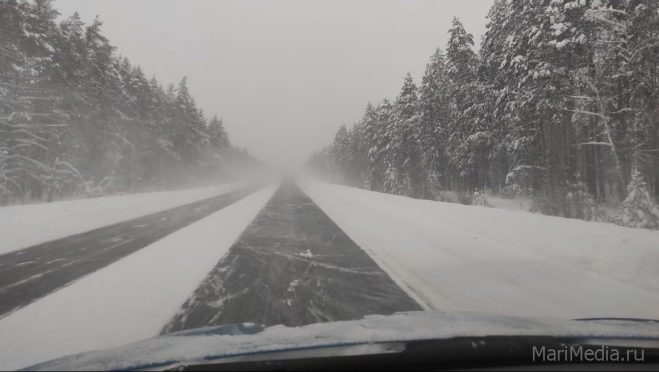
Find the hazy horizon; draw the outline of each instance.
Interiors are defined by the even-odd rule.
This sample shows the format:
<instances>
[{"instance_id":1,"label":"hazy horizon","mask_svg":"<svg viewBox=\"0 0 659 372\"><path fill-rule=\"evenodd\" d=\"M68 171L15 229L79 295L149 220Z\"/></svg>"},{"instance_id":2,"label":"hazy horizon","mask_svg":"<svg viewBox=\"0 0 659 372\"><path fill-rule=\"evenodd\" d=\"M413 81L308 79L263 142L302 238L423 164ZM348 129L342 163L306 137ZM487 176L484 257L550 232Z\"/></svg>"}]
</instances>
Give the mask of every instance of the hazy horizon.
<instances>
[{"instance_id":1,"label":"hazy horizon","mask_svg":"<svg viewBox=\"0 0 659 372\"><path fill-rule=\"evenodd\" d=\"M64 19L77 11L85 22L90 23L97 14L103 23L102 32L117 49L117 53L127 57L150 77L155 75L162 84L176 83L186 75L191 93L208 118L215 115L223 119L231 141L267 163L288 168L298 166L306 161L311 153L329 144L340 124L351 125L360 120L367 102L377 103L384 98L393 99L399 93L405 75L410 72L418 85L429 57L437 47L445 48L452 19L459 17L478 45L486 23L486 16L493 0L457 1L244 1L177 1L145 0L139 1L59 0L54 3Z\"/></svg>"}]
</instances>

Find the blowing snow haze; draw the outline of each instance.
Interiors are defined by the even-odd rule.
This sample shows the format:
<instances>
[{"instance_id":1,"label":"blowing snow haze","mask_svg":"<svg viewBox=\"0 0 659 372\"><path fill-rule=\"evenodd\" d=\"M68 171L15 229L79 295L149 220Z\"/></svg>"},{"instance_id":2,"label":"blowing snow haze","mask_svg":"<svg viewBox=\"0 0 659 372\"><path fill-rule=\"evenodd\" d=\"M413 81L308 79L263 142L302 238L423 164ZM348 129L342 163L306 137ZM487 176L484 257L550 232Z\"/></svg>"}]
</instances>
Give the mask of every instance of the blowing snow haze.
<instances>
[{"instance_id":1,"label":"blowing snow haze","mask_svg":"<svg viewBox=\"0 0 659 372\"><path fill-rule=\"evenodd\" d=\"M393 366L427 370L520 366L564 369L566 362L616 363L612 368L659 370L659 32L659 0L490 0L422 1L0 0L0 370L162 370L215 369L237 370ZM621 358L596 357L605 348Z\"/></svg>"},{"instance_id":2,"label":"blowing snow haze","mask_svg":"<svg viewBox=\"0 0 659 372\"><path fill-rule=\"evenodd\" d=\"M437 47L446 45L452 18L458 16L478 42L485 29L485 19L492 0L396 1L258 1L68 0L58 0L55 4L63 19L77 11L88 24L97 14L103 23L102 31L121 54L142 67L148 77L155 75L163 84L176 83L187 75L190 92L207 116L218 115L223 121L232 143L245 147L260 160L280 166L296 167L307 161L311 153L329 144L340 125L354 123L361 118L366 103L397 95L406 73L410 70L415 79L421 78L427 59Z\"/></svg>"}]
</instances>

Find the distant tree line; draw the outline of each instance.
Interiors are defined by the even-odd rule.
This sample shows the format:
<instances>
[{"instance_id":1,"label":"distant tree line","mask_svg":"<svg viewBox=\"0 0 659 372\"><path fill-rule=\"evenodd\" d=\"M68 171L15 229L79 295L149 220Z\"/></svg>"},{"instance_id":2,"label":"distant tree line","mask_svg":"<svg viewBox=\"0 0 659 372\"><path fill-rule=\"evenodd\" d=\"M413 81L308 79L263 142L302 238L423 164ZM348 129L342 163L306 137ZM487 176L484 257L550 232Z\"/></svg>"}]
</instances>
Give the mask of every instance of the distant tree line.
<instances>
[{"instance_id":1,"label":"distant tree line","mask_svg":"<svg viewBox=\"0 0 659 372\"><path fill-rule=\"evenodd\" d=\"M84 24L77 13L57 24L56 19L59 14L53 7L50 0L0 0L0 206L31 200L48 200L79 195L88 196L116 192L171 188L211 175L226 173L229 167L256 161L245 151L231 145L221 119L214 117L207 120L188 90L185 77L177 86L162 87L155 78L147 78L141 68L115 53L115 49L101 32L101 22L97 19L90 25Z\"/></svg>"},{"instance_id":2,"label":"distant tree line","mask_svg":"<svg viewBox=\"0 0 659 372\"><path fill-rule=\"evenodd\" d=\"M615 217L616 222L628 226L659 228L659 211L651 199L659 200L659 0L496 0L489 13L487 27L478 53L474 51L474 40L458 19L454 19L445 52L439 49L431 56L419 88L409 75L405 78L401 92L394 101L384 100L376 106L368 104L363 119L350 128L340 127L332 145L313 155L309 163L312 168L348 184L377 191L427 199L440 199L443 191L472 192L487 189L507 196L524 195L533 199L533 208L547 214L589 220L603 220L601 204L621 202L621 213Z\"/></svg>"}]
</instances>

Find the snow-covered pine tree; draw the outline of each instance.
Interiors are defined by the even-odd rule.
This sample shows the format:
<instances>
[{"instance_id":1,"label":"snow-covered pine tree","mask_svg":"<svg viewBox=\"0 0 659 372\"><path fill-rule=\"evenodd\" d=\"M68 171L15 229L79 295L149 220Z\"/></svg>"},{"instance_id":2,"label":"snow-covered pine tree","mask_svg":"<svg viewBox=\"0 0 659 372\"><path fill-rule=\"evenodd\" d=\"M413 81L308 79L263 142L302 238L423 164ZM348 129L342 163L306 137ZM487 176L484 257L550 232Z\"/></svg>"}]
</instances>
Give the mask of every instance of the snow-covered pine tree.
<instances>
[{"instance_id":1,"label":"snow-covered pine tree","mask_svg":"<svg viewBox=\"0 0 659 372\"><path fill-rule=\"evenodd\" d=\"M391 145L391 140L389 128L392 120L392 114L393 106L389 100L385 99L376 107L374 113L373 136L371 140L371 147L368 154L371 177L370 185L372 190L379 191L385 191L385 184L386 172L388 168L387 155Z\"/></svg>"},{"instance_id":2,"label":"snow-covered pine tree","mask_svg":"<svg viewBox=\"0 0 659 372\"><path fill-rule=\"evenodd\" d=\"M364 185L368 171L367 169L368 165L368 161L367 157L368 153L368 147L365 141L365 127L363 122L357 122L348 133L350 145L350 158L349 180L351 185L358 186Z\"/></svg>"},{"instance_id":3,"label":"snow-covered pine tree","mask_svg":"<svg viewBox=\"0 0 659 372\"><path fill-rule=\"evenodd\" d=\"M221 159L224 155L223 154L228 150L230 143L225 129L222 120L215 115L211 119L208 126L210 146L212 151L213 155Z\"/></svg>"},{"instance_id":4,"label":"snow-covered pine tree","mask_svg":"<svg viewBox=\"0 0 659 372\"><path fill-rule=\"evenodd\" d=\"M82 82L82 92L86 95L90 111L84 122L84 145L89 151L89 155L80 170L86 179L77 192L83 194L98 193L98 188L116 182L122 187L128 185L128 176L121 170L126 161L125 157L132 145L128 138L126 121L130 119L119 108L130 101L121 74L123 60L115 55L116 48L110 44L108 39L101 32L102 22L97 18L85 31L86 58L84 62L84 78Z\"/></svg>"},{"instance_id":5,"label":"snow-covered pine tree","mask_svg":"<svg viewBox=\"0 0 659 372\"><path fill-rule=\"evenodd\" d=\"M19 160L19 145L16 139L17 133L17 116L16 112L19 108L19 99L23 86L23 66L27 65L27 58L19 48L18 39L21 35L21 25L27 13L25 7L12 6L4 1L0 6L0 151L0 206L7 205L15 197L22 194L22 185L19 174L21 167Z\"/></svg>"},{"instance_id":6,"label":"snow-covered pine tree","mask_svg":"<svg viewBox=\"0 0 659 372\"><path fill-rule=\"evenodd\" d=\"M381 183L381 178L377 173L374 162L371 156L371 151L375 152L376 150L378 133L379 130L376 111L370 101L367 105L364 115L361 122L362 126L362 144L361 142L363 160L365 161L364 167L365 173L363 187L368 190L378 190Z\"/></svg>"},{"instance_id":7,"label":"snow-covered pine tree","mask_svg":"<svg viewBox=\"0 0 659 372\"><path fill-rule=\"evenodd\" d=\"M419 117L418 112L418 100L417 89L409 72L405 77L402 89L393 106L393 115L387 132L391 142L387 152L387 167L385 183L385 190L398 195L411 196L419 196L423 181L415 132L417 131Z\"/></svg>"},{"instance_id":8,"label":"snow-covered pine tree","mask_svg":"<svg viewBox=\"0 0 659 372\"><path fill-rule=\"evenodd\" d=\"M485 166L479 163L479 152L481 147L489 144L489 134L486 128L483 128L481 121L473 111L478 104L478 74L479 60L473 49L474 43L472 35L466 32L459 19L454 18L449 34L446 56L446 71L447 91L450 98L448 102L449 118L447 125L447 149L452 167L457 173L461 181L462 188L471 189L477 188L483 183L479 178L479 167Z\"/></svg>"},{"instance_id":9,"label":"snow-covered pine tree","mask_svg":"<svg viewBox=\"0 0 659 372\"><path fill-rule=\"evenodd\" d=\"M421 197L430 199L434 199L435 194L443 187L450 187L448 160L445 151L446 130L445 125L448 120L448 113L446 109L447 97L445 90L445 60L442 51L438 48L428 61L419 92L419 127L417 133L417 145L419 149L420 161L424 176Z\"/></svg>"},{"instance_id":10,"label":"snow-covered pine tree","mask_svg":"<svg viewBox=\"0 0 659 372\"><path fill-rule=\"evenodd\" d=\"M387 101L365 115L358 130L348 131L353 139L361 137L369 144L369 181L364 184L371 189L427 198L428 180L438 173L443 186L450 190L502 189L530 195L541 213L588 220L609 221L601 206L602 201L616 202L624 199L634 166L646 176L646 189L659 196L659 129L656 74L659 60L659 1L611 0L590 1L570 0L558 1L496 0L488 16L489 21L478 56L473 50L473 39L456 18L451 29L444 69L440 68L441 52L437 52L429 64L420 88L416 124L411 126L401 125L400 95L393 106ZM415 185L413 170L419 163L424 182ZM411 135L419 160L414 161L406 141Z\"/></svg>"},{"instance_id":11,"label":"snow-covered pine tree","mask_svg":"<svg viewBox=\"0 0 659 372\"><path fill-rule=\"evenodd\" d=\"M54 109L57 103L54 90L48 88L48 75L54 67L53 56L56 50L53 44L55 36L55 27L54 20L58 14L50 5L50 1L40 0L31 3L25 2L11 3L3 2L0 6L0 88L0 206L19 200L23 201L27 198L42 199L45 185L53 186L54 178L53 163L57 159L51 155L59 150L57 134L61 125L60 117Z\"/></svg>"},{"instance_id":12,"label":"snow-covered pine tree","mask_svg":"<svg viewBox=\"0 0 659 372\"><path fill-rule=\"evenodd\" d=\"M176 92L176 97L173 103L172 109L173 113L173 123L174 128L173 143L175 151L180 154L183 162L191 163L194 158L193 149L195 138L194 124L193 121L195 116L196 106L189 92L187 85L187 77L184 77L179 83Z\"/></svg>"},{"instance_id":13,"label":"snow-covered pine tree","mask_svg":"<svg viewBox=\"0 0 659 372\"><path fill-rule=\"evenodd\" d=\"M487 192L483 190L481 191L476 190L474 193L472 201L472 205L486 207L492 207L489 203L488 201L488 197Z\"/></svg>"},{"instance_id":14,"label":"snow-covered pine tree","mask_svg":"<svg viewBox=\"0 0 659 372\"><path fill-rule=\"evenodd\" d=\"M602 1L585 4L572 2L571 12L579 11L580 38L587 40L589 51L588 57L589 69L573 71L573 78L581 85L581 92L575 97L577 101L576 113L583 117L588 117L596 134L585 139L585 144L603 154L602 158L609 159L610 173L622 199L625 195L625 184L630 184L633 166L637 163L650 177L650 181L656 180L657 159L649 154L659 147L658 127L656 117L657 92L656 83L657 53L659 42L659 2L653 0L644 2L632 1ZM600 161L600 167L588 165L589 170L599 169L600 189L605 190L602 165L607 164ZM565 39L567 43L575 43L575 37ZM595 185L589 182L589 189L595 190ZM656 194L657 182L652 182Z\"/></svg>"},{"instance_id":15,"label":"snow-covered pine tree","mask_svg":"<svg viewBox=\"0 0 659 372\"><path fill-rule=\"evenodd\" d=\"M77 13L65 18L59 25L54 22L57 16L50 0L0 1L0 119L0 203L7 204L31 198L51 200L55 197L103 191L114 181L115 190L171 186L185 179L185 174L206 163L209 136L203 112L195 106L191 96L176 101L184 95L174 90L164 91L155 79L147 81L141 68L133 66L127 59L116 56L114 48L101 33L101 23L98 19L86 26ZM247 153L230 147L235 159L251 161ZM180 132L185 135L180 143L176 141Z\"/></svg>"},{"instance_id":16,"label":"snow-covered pine tree","mask_svg":"<svg viewBox=\"0 0 659 372\"><path fill-rule=\"evenodd\" d=\"M348 130L344 123L336 133L332 147L332 151L333 163L337 166L339 174L337 175L345 182L347 181L351 158L350 149L350 140Z\"/></svg>"},{"instance_id":17,"label":"snow-covered pine tree","mask_svg":"<svg viewBox=\"0 0 659 372\"><path fill-rule=\"evenodd\" d=\"M618 218L618 223L623 226L659 230L659 207L655 205L650 197L646 184L640 172L637 170L633 172L632 177L627 189L627 197L622 204L622 210Z\"/></svg>"},{"instance_id":18,"label":"snow-covered pine tree","mask_svg":"<svg viewBox=\"0 0 659 372\"><path fill-rule=\"evenodd\" d=\"M507 105L513 98L509 93L508 82L502 68L506 52L507 41L510 34L511 25L509 21L510 15L509 0L496 0L489 12L487 18L486 31L481 40L480 55L481 66L479 71L483 97L483 104L487 110L485 114L490 126L492 142L489 168L488 173L491 180L491 186L493 190L498 191L506 188L506 176L509 171L508 149L509 141L509 130L508 125L514 121L509 110L507 110Z\"/></svg>"},{"instance_id":19,"label":"snow-covered pine tree","mask_svg":"<svg viewBox=\"0 0 659 372\"><path fill-rule=\"evenodd\" d=\"M537 199L549 201L538 204L552 206L550 213L574 218L569 201L564 198L577 183L578 165L584 165L584 174L595 169L597 162L593 156L584 158L578 143L578 133L574 114L574 102L570 97L576 96L577 86L569 73L585 65L585 50L579 24L574 21L580 19L579 10L572 6L573 2L552 2L545 7L536 4L530 5L515 0L510 3L508 22L510 27L499 28L509 34L504 45L505 56L502 60L503 75L509 83L503 88L511 99L507 104L510 115L506 140L510 165L510 171L507 178L534 192ZM587 179L595 179L589 174Z\"/></svg>"}]
</instances>

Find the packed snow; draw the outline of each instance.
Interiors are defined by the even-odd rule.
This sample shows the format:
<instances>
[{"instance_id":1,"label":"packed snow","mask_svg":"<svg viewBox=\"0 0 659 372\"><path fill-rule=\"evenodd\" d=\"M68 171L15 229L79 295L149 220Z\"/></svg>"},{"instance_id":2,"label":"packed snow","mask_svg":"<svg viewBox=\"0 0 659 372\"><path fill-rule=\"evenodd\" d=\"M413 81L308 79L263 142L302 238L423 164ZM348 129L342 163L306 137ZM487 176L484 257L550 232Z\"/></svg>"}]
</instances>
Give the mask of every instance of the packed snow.
<instances>
[{"instance_id":1,"label":"packed snow","mask_svg":"<svg viewBox=\"0 0 659 372\"><path fill-rule=\"evenodd\" d=\"M521 318L474 313L410 312L386 316L368 316L361 320L317 324L291 328L283 326L270 327L255 335L215 335L211 334L195 335L169 335L124 346L114 349L67 357L35 367L36 370L131 370L146 366L159 366L163 368L171 368L177 364L187 364L217 362L236 362L249 360L351 355L359 355L400 351L385 343L432 339L444 339L467 336L476 337L493 335L508 336L544 336L590 338L632 337L641 338L655 338L659 331L659 325L605 321L569 321L553 319ZM330 349L316 350L331 345Z\"/></svg>"},{"instance_id":2,"label":"packed snow","mask_svg":"<svg viewBox=\"0 0 659 372\"><path fill-rule=\"evenodd\" d=\"M387 272L395 282L425 309L453 312L477 312L508 316L548 317L565 319L603 317L659 318L659 232L499 209L413 199L313 181L304 179L300 186L320 208ZM108 266L0 320L0 369L16 369L70 354L119 346L158 335L162 329L177 313L181 306L273 195L278 185L271 185ZM452 326L452 332L466 334L479 328L463 319L460 328ZM229 354L235 345L224 339L213 347L227 346ZM215 189L212 194L229 191L239 186L228 185L223 189ZM157 198L144 194L150 202L134 203L146 207ZM289 291L295 291L299 281L289 282ZM314 257L310 249L299 255ZM416 331L404 337L423 336ZM113 208L99 202L98 207ZM285 336L287 331L271 335Z\"/></svg>"},{"instance_id":3,"label":"packed snow","mask_svg":"<svg viewBox=\"0 0 659 372\"><path fill-rule=\"evenodd\" d=\"M91 350L115 347L158 335L162 329L175 315L185 301L226 252L272 196L277 186L271 185L257 192L122 259L0 320L0 370L20 368L66 355Z\"/></svg>"},{"instance_id":4,"label":"packed snow","mask_svg":"<svg viewBox=\"0 0 659 372\"><path fill-rule=\"evenodd\" d=\"M309 258L313 258L315 256L311 251L310 249L307 249L305 252L297 254L295 255L302 257Z\"/></svg>"},{"instance_id":5,"label":"packed snow","mask_svg":"<svg viewBox=\"0 0 659 372\"><path fill-rule=\"evenodd\" d=\"M294 292L296 287L299 285L299 279L298 279L291 281L288 290L288 292Z\"/></svg>"},{"instance_id":6,"label":"packed snow","mask_svg":"<svg viewBox=\"0 0 659 372\"><path fill-rule=\"evenodd\" d=\"M425 308L449 311L482 311L507 315L556 317L561 318L602 317L618 317L659 318L659 232L628 228L606 224L480 207L420 200L307 180L301 184L305 192L405 290Z\"/></svg>"},{"instance_id":7,"label":"packed snow","mask_svg":"<svg viewBox=\"0 0 659 372\"><path fill-rule=\"evenodd\" d=\"M488 195L487 200L490 205L495 208L513 211L525 212L528 208L529 199L517 198L510 199L494 196Z\"/></svg>"},{"instance_id":8,"label":"packed snow","mask_svg":"<svg viewBox=\"0 0 659 372\"><path fill-rule=\"evenodd\" d=\"M56 239L80 233L183 205L191 203L238 189L248 184L242 183L231 183L211 187L174 191L137 194L66 201L44 204L21 205L0 208L0 254L6 253Z\"/></svg>"}]
</instances>

